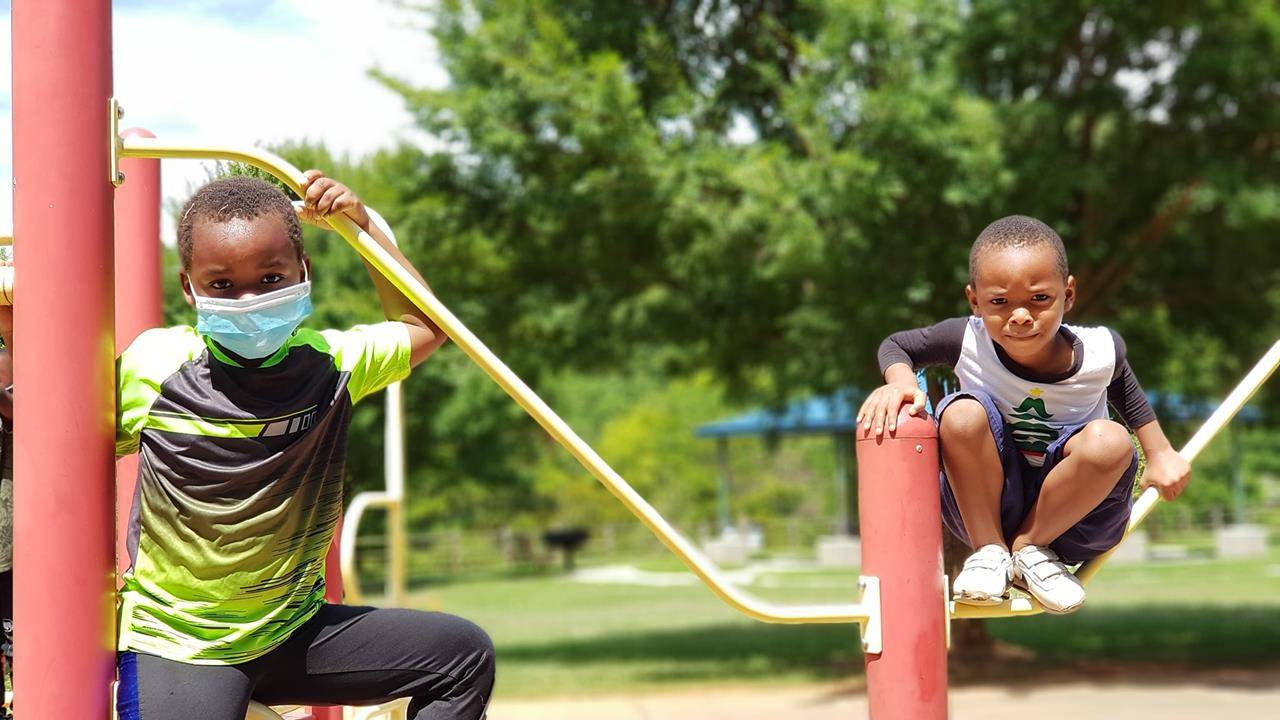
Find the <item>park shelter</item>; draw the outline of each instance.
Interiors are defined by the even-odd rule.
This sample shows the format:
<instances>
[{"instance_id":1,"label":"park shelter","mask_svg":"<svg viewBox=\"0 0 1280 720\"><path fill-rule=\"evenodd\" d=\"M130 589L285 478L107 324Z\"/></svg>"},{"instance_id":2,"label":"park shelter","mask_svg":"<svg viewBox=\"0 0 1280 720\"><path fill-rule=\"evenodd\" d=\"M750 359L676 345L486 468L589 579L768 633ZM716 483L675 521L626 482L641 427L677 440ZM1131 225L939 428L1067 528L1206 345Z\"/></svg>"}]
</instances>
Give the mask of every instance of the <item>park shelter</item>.
<instances>
[{"instance_id":1,"label":"park shelter","mask_svg":"<svg viewBox=\"0 0 1280 720\"><path fill-rule=\"evenodd\" d=\"M733 484L729 459L730 439L736 437L779 437L791 435L831 435L835 455L834 490L837 510L834 531L838 534L856 534L855 520L857 499L855 469L852 463L857 410L867 393L849 386L831 393L795 400L779 407L754 409L738 415L700 425L695 430L695 437L716 439L719 482L718 503L718 530L731 527L730 499ZM1148 391L1146 396L1164 424L1201 421L1208 417L1218 405L1218 401L1205 398L1192 398L1176 393ZM1240 452L1236 433L1230 433L1234 520L1241 523L1243 516L1243 484L1240 475ZM1250 424L1259 422L1263 416L1258 406L1244 406L1235 419L1236 423Z\"/></svg>"},{"instance_id":2,"label":"park shelter","mask_svg":"<svg viewBox=\"0 0 1280 720\"><path fill-rule=\"evenodd\" d=\"M732 490L732 479L729 459L730 439L734 437L778 437L792 435L830 435L835 455L833 481L837 511L834 530L837 534L854 534L857 497L854 474L854 436L857 408L866 394L854 388L845 388L835 392L793 401L779 408L760 408L732 417L700 425L695 430L695 436L716 439L719 482L718 507L718 530L732 526L729 501Z\"/></svg>"}]
</instances>

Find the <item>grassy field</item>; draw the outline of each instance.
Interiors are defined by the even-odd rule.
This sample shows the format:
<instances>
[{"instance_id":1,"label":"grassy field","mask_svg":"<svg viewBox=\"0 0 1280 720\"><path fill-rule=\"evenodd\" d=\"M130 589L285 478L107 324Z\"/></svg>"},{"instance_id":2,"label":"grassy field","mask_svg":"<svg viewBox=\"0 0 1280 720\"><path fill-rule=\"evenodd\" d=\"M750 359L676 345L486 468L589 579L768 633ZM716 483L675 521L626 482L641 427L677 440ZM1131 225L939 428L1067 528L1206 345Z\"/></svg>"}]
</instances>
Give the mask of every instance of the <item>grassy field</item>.
<instances>
[{"instance_id":1,"label":"grassy field","mask_svg":"<svg viewBox=\"0 0 1280 720\"><path fill-rule=\"evenodd\" d=\"M499 651L499 694L509 697L627 692L710 684L780 684L858 678L862 671L856 628L840 626L775 626L754 622L732 612L700 585L669 587L580 584L559 576L443 585L421 589L413 594L413 605L461 614L478 622L492 634ZM1043 616L989 622L992 634L1030 652L1034 658L1018 664L1023 670L1067 671L1093 664L1189 668L1252 667L1280 663L1280 552L1258 561L1169 563L1108 567L1091 586L1088 606L1076 615L1064 618ZM855 595L852 572L814 572L761 575L749 589L772 600L801 602L841 601Z\"/></svg>"}]
</instances>

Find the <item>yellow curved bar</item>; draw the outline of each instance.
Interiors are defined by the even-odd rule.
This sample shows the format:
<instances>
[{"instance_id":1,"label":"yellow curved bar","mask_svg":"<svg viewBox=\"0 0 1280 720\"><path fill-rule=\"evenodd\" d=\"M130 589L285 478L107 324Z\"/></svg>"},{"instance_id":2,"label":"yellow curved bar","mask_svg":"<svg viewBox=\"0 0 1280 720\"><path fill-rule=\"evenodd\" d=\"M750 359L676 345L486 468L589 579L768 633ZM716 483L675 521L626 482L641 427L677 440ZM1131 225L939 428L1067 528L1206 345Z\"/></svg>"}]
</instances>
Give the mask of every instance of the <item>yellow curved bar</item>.
<instances>
[{"instance_id":1,"label":"yellow curved bar","mask_svg":"<svg viewBox=\"0 0 1280 720\"><path fill-rule=\"evenodd\" d=\"M1280 365L1280 340L1277 340L1203 424L1179 452L1190 463L1229 422L1268 379ZM1034 599L1016 598L995 606L973 606L951 602L951 617L957 619L1010 617L1037 614L1043 611ZM1161 499L1156 488L1147 488L1134 505L1126 532L1126 537L1147 518ZM1112 550L1078 568L1075 575L1084 583L1089 583L1116 549Z\"/></svg>"},{"instance_id":2,"label":"yellow curved bar","mask_svg":"<svg viewBox=\"0 0 1280 720\"><path fill-rule=\"evenodd\" d=\"M789 624L814 623L858 623L864 625L879 612L878 602L865 602L831 605L787 606L767 602L731 584L720 569L670 524L555 413L538 395L501 361L456 316L391 257L389 253L345 216L329 217L328 222L355 250L448 334L449 338L558 442L635 515L672 552L723 601L747 616L765 622ZM281 158L265 150L211 145L180 145L153 138L129 137L121 139L120 157L219 159L246 163L270 173L299 192L303 173Z\"/></svg>"},{"instance_id":3,"label":"yellow curved bar","mask_svg":"<svg viewBox=\"0 0 1280 720\"><path fill-rule=\"evenodd\" d=\"M1190 463L1229 422L1268 379L1280 364L1280 340L1277 340L1203 424L1179 452ZM1158 491L1149 486L1135 503L1126 533L1126 537L1151 513L1160 499ZM1076 576L1086 583L1094 577L1115 549L1079 567Z\"/></svg>"}]
</instances>

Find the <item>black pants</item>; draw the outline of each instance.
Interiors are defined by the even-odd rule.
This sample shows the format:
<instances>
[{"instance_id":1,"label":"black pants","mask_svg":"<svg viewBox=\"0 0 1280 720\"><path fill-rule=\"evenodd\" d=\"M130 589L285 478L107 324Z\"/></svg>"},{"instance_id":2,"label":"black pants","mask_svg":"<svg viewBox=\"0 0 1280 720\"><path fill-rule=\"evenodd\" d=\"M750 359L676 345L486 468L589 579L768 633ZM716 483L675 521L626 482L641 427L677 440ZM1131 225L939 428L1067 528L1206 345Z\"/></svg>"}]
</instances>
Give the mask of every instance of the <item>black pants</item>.
<instances>
[{"instance_id":1,"label":"black pants","mask_svg":"<svg viewBox=\"0 0 1280 720\"><path fill-rule=\"evenodd\" d=\"M260 658L237 665L193 665L142 653L121 652L118 662L120 679L117 706L119 720L244 720L250 699L269 704L370 705L410 696L409 720L482 720L491 693L495 670L493 645L486 633L471 622L443 613L327 605L283 644Z\"/></svg>"}]
</instances>

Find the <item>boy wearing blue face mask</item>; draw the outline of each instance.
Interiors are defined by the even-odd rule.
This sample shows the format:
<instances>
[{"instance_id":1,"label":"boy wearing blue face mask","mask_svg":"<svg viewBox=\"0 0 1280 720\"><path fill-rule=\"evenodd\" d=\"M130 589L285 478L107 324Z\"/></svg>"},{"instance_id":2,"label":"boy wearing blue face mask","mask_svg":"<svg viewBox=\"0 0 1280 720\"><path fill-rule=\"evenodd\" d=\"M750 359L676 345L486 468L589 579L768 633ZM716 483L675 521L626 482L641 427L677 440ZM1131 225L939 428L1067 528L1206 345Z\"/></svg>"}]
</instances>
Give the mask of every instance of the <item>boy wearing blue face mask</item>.
<instances>
[{"instance_id":1,"label":"boy wearing blue face mask","mask_svg":"<svg viewBox=\"0 0 1280 720\"><path fill-rule=\"evenodd\" d=\"M293 206L281 191L259 180L234 176L200 188L183 209L178 226L181 287L197 315L196 325L146 331L120 357L117 452L139 452L138 482L132 509L128 547L132 562L120 596L118 713L121 720L242 720L250 698L268 703L371 704L409 696L411 720L483 717L494 678L493 646L484 631L464 620L440 613L327 605L324 601L323 561L340 517L347 428L353 403L405 376L445 341L444 333L377 272L370 273L390 321L343 331L298 329L310 312L310 266ZM314 222L333 212L343 212L417 276L349 189L314 170L306 173L304 217Z\"/></svg>"}]
</instances>

